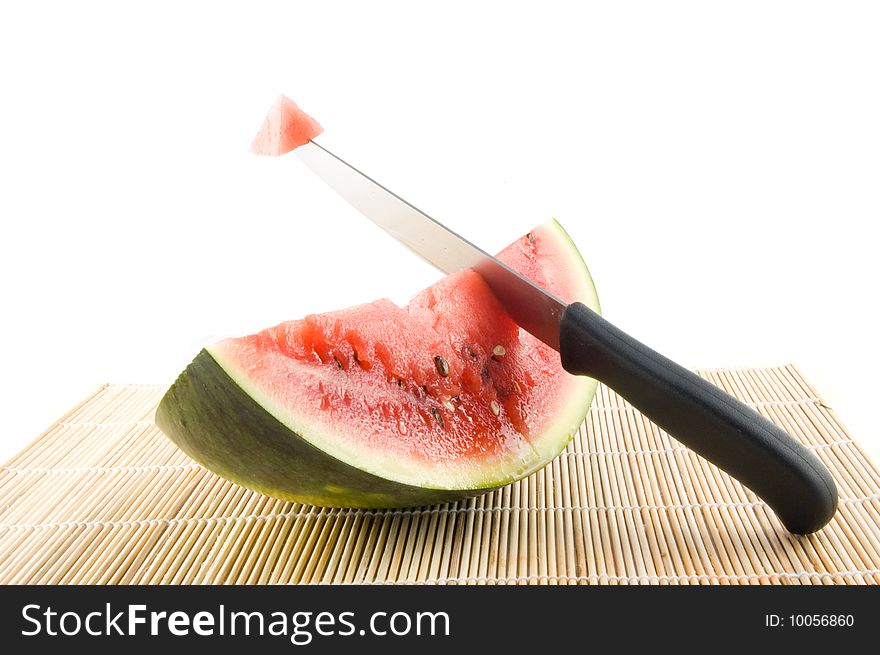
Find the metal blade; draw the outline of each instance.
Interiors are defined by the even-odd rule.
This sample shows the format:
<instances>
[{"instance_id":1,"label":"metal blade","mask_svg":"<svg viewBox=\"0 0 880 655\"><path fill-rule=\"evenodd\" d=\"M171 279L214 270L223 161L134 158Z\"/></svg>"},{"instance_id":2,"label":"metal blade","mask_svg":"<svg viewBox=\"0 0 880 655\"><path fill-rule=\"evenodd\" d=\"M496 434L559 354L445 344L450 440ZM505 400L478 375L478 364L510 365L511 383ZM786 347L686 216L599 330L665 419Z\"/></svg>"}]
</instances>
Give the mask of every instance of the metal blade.
<instances>
[{"instance_id":1,"label":"metal blade","mask_svg":"<svg viewBox=\"0 0 880 655\"><path fill-rule=\"evenodd\" d=\"M296 149L296 153L319 177L363 214L418 255L447 274L470 268L476 270L485 280L514 321L527 331L554 349L559 350L559 328L561 317L566 305L562 301L446 227L315 142L311 142Z\"/></svg>"}]
</instances>

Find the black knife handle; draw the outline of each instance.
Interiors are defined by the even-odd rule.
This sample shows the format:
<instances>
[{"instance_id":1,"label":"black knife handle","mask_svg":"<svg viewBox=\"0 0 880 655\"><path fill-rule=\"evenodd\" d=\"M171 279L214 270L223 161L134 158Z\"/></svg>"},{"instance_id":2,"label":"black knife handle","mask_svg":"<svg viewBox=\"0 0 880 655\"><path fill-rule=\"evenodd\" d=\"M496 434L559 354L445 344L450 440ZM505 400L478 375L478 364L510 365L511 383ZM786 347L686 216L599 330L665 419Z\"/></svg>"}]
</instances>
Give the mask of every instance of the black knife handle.
<instances>
[{"instance_id":1,"label":"black knife handle","mask_svg":"<svg viewBox=\"0 0 880 655\"><path fill-rule=\"evenodd\" d=\"M732 475L756 493L771 507L788 530L796 534L808 534L821 528L834 516L839 498L832 476L815 455L781 429L741 402L712 384L654 351L622 331L581 303L573 303L566 308L561 321L560 352L563 367L570 373L590 376L608 385L673 437Z\"/></svg>"}]
</instances>

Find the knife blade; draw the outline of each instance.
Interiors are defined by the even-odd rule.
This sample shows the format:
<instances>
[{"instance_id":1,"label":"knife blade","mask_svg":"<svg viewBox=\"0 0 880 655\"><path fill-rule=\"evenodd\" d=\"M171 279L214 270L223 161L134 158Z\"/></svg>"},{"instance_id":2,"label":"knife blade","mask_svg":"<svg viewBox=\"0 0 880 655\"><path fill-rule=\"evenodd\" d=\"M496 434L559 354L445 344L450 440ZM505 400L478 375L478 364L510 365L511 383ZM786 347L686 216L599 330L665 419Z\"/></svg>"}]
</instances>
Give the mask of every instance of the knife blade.
<instances>
[{"instance_id":1,"label":"knife blade","mask_svg":"<svg viewBox=\"0 0 880 655\"><path fill-rule=\"evenodd\" d=\"M560 324L566 304L554 295L521 275L499 260L448 228L313 140L295 150L299 157L323 180L341 196L368 218L416 254L446 274L472 268L480 274L515 322L538 339L558 351L559 345Z\"/></svg>"},{"instance_id":2,"label":"knife blade","mask_svg":"<svg viewBox=\"0 0 880 655\"><path fill-rule=\"evenodd\" d=\"M301 159L327 184L373 222L446 274L471 267L481 274L513 320L530 333L559 352L562 367L571 374L590 376L608 385L677 440L737 478L769 504L789 531L803 535L822 528L835 514L838 498L835 482L819 459L791 436L750 407L620 330L581 302L568 305L446 227L314 141L296 150Z\"/></svg>"}]
</instances>

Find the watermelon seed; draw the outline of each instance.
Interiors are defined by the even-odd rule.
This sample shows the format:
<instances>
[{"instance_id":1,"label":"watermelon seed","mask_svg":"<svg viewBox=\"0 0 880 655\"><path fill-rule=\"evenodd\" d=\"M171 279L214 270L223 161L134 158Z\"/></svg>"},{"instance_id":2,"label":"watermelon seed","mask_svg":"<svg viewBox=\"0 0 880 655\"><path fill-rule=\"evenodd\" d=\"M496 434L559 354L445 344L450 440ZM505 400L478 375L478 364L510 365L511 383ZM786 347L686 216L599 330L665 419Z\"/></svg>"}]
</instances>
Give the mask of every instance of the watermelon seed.
<instances>
[{"instance_id":1,"label":"watermelon seed","mask_svg":"<svg viewBox=\"0 0 880 655\"><path fill-rule=\"evenodd\" d=\"M447 377L449 374L449 368L447 363L445 359L439 355L434 356L434 361L437 371L441 377Z\"/></svg>"},{"instance_id":2,"label":"watermelon seed","mask_svg":"<svg viewBox=\"0 0 880 655\"><path fill-rule=\"evenodd\" d=\"M407 434L407 430L405 422L401 419L400 419L398 423L398 428L401 434Z\"/></svg>"},{"instance_id":3,"label":"watermelon seed","mask_svg":"<svg viewBox=\"0 0 880 655\"><path fill-rule=\"evenodd\" d=\"M496 357L501 357L505 355L506 354L506 350L503 346L499 345L496 345L493 350L493 356Z\"/></svg>"},{"instance_id":4,"label":"watermelon seed","mask_svg":"<svg viewBox=\"0 0 880 655\"><path fill-rule=\"evenodd\" d=\"M397 386L402 387L403 383L403 382L400 378L396 378Z\"/></svg>"},{"instance_id":5,"label":"watermelon seed","mask_svg":"<svg viewBox=\"0 0 880 655\"><path fill-rule=\"evenodd\" d=\"M343 365L339 358L335 355L334 354L333 358L335 361L338 368L341 369L343 368Z\"/></svg>"},{"instance_id":6,"label":"watermelon seed","mask_svg":"<svg viewBox=\"0 0 880 655\"><path fill-rule=\"evenodd\" d=\"M445 427L444 421L441 413L437 409L432 407L431 412L435 419L441 427Z\"/></svg>"},{"instance_id":7,"label":"watermelon seed","mask_svg":"<svg viewBox=\"0 0 880 655\"><path fill-rule=\"evenodd\" d=\"M361 366L361 361L358 356L357 351L353 350L353 358L356 363L360 366Z\"/></svg>"},{"instance_id":8,"label":"watermelon seed","mask_svg":"<svg viewBox=\"0 0 880 655\"><path fill-rule=\"evenodd\" d=\"M519 385L516 381L513 381L513 386L517 393L521 393L521 389Z\"/></svg>"},{"instance_id":9,"label":"watermelon seed","mask_svg":"<svg viewBox=\"0 0 880 655\"><path fill-rule=\"evenodd\" d=\"M482 377L488 380L490 377L489 371L487 367L485 366L483 367L482 368L481 373Z\"/></svg>"},{"instance_id":10,"label":"watermelon seed","mask_svg":"<svg viewBox=\"0 0 880 655\"><path fill-rule=\"evenodd\" d=\"M530 231L527 235L528 241L533 244L534 244L536 240L534 236Z\"/></svg>"},{"instance_id":11,"label":"watermelon seed","mask_svg":"<svg viewBox=\"0 0 880 655\"><path fill-rule=\"evenodd\" d=\"M494 400L492 400L490 404L491 411L492 411L494 415L498 416L500 412L500 407L498 403Z\"/></svg>"},{"instance_id":12,"label":"watermelon seed","mask_svg":"<svg viewBox=\"0 0 880 655\"><path fill-rule=\"evenodd\" d=\"M454 412L455 408L455 407L448 399L443 401L443 406L451 412Z\"/></svg>"}]
</instances>

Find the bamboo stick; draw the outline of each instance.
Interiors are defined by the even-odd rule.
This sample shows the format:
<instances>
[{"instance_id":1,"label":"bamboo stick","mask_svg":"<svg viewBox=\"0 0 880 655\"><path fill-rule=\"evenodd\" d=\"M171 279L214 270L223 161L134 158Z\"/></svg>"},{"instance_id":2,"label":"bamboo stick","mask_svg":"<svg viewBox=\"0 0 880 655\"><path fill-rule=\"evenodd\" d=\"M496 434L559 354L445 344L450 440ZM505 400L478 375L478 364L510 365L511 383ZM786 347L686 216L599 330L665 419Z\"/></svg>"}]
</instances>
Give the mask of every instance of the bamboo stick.
<instances>
[{"instance_id":1,"label":"bamboo stick","mask_svg":"<svg viewBox=\"0 0 880 655\"><path fill-rule=\"evenodd\" d=\"M746 488L675 441L613 392L600 385L592 408L562 456L531 477L472 500L427 508L379 511L327 510L268 498L217 477L188 459L151 422L164 387L154 385L105 385L60 419L0 469L0 583L234 583L565 584L880 584L880 472L795 366L773 368L706 370L699 374L742 399L812 449L829 468L841 491L840 509L831 524L814 536L796 537L786 533L770 510Z\"/></svg>"}]
</instances>

